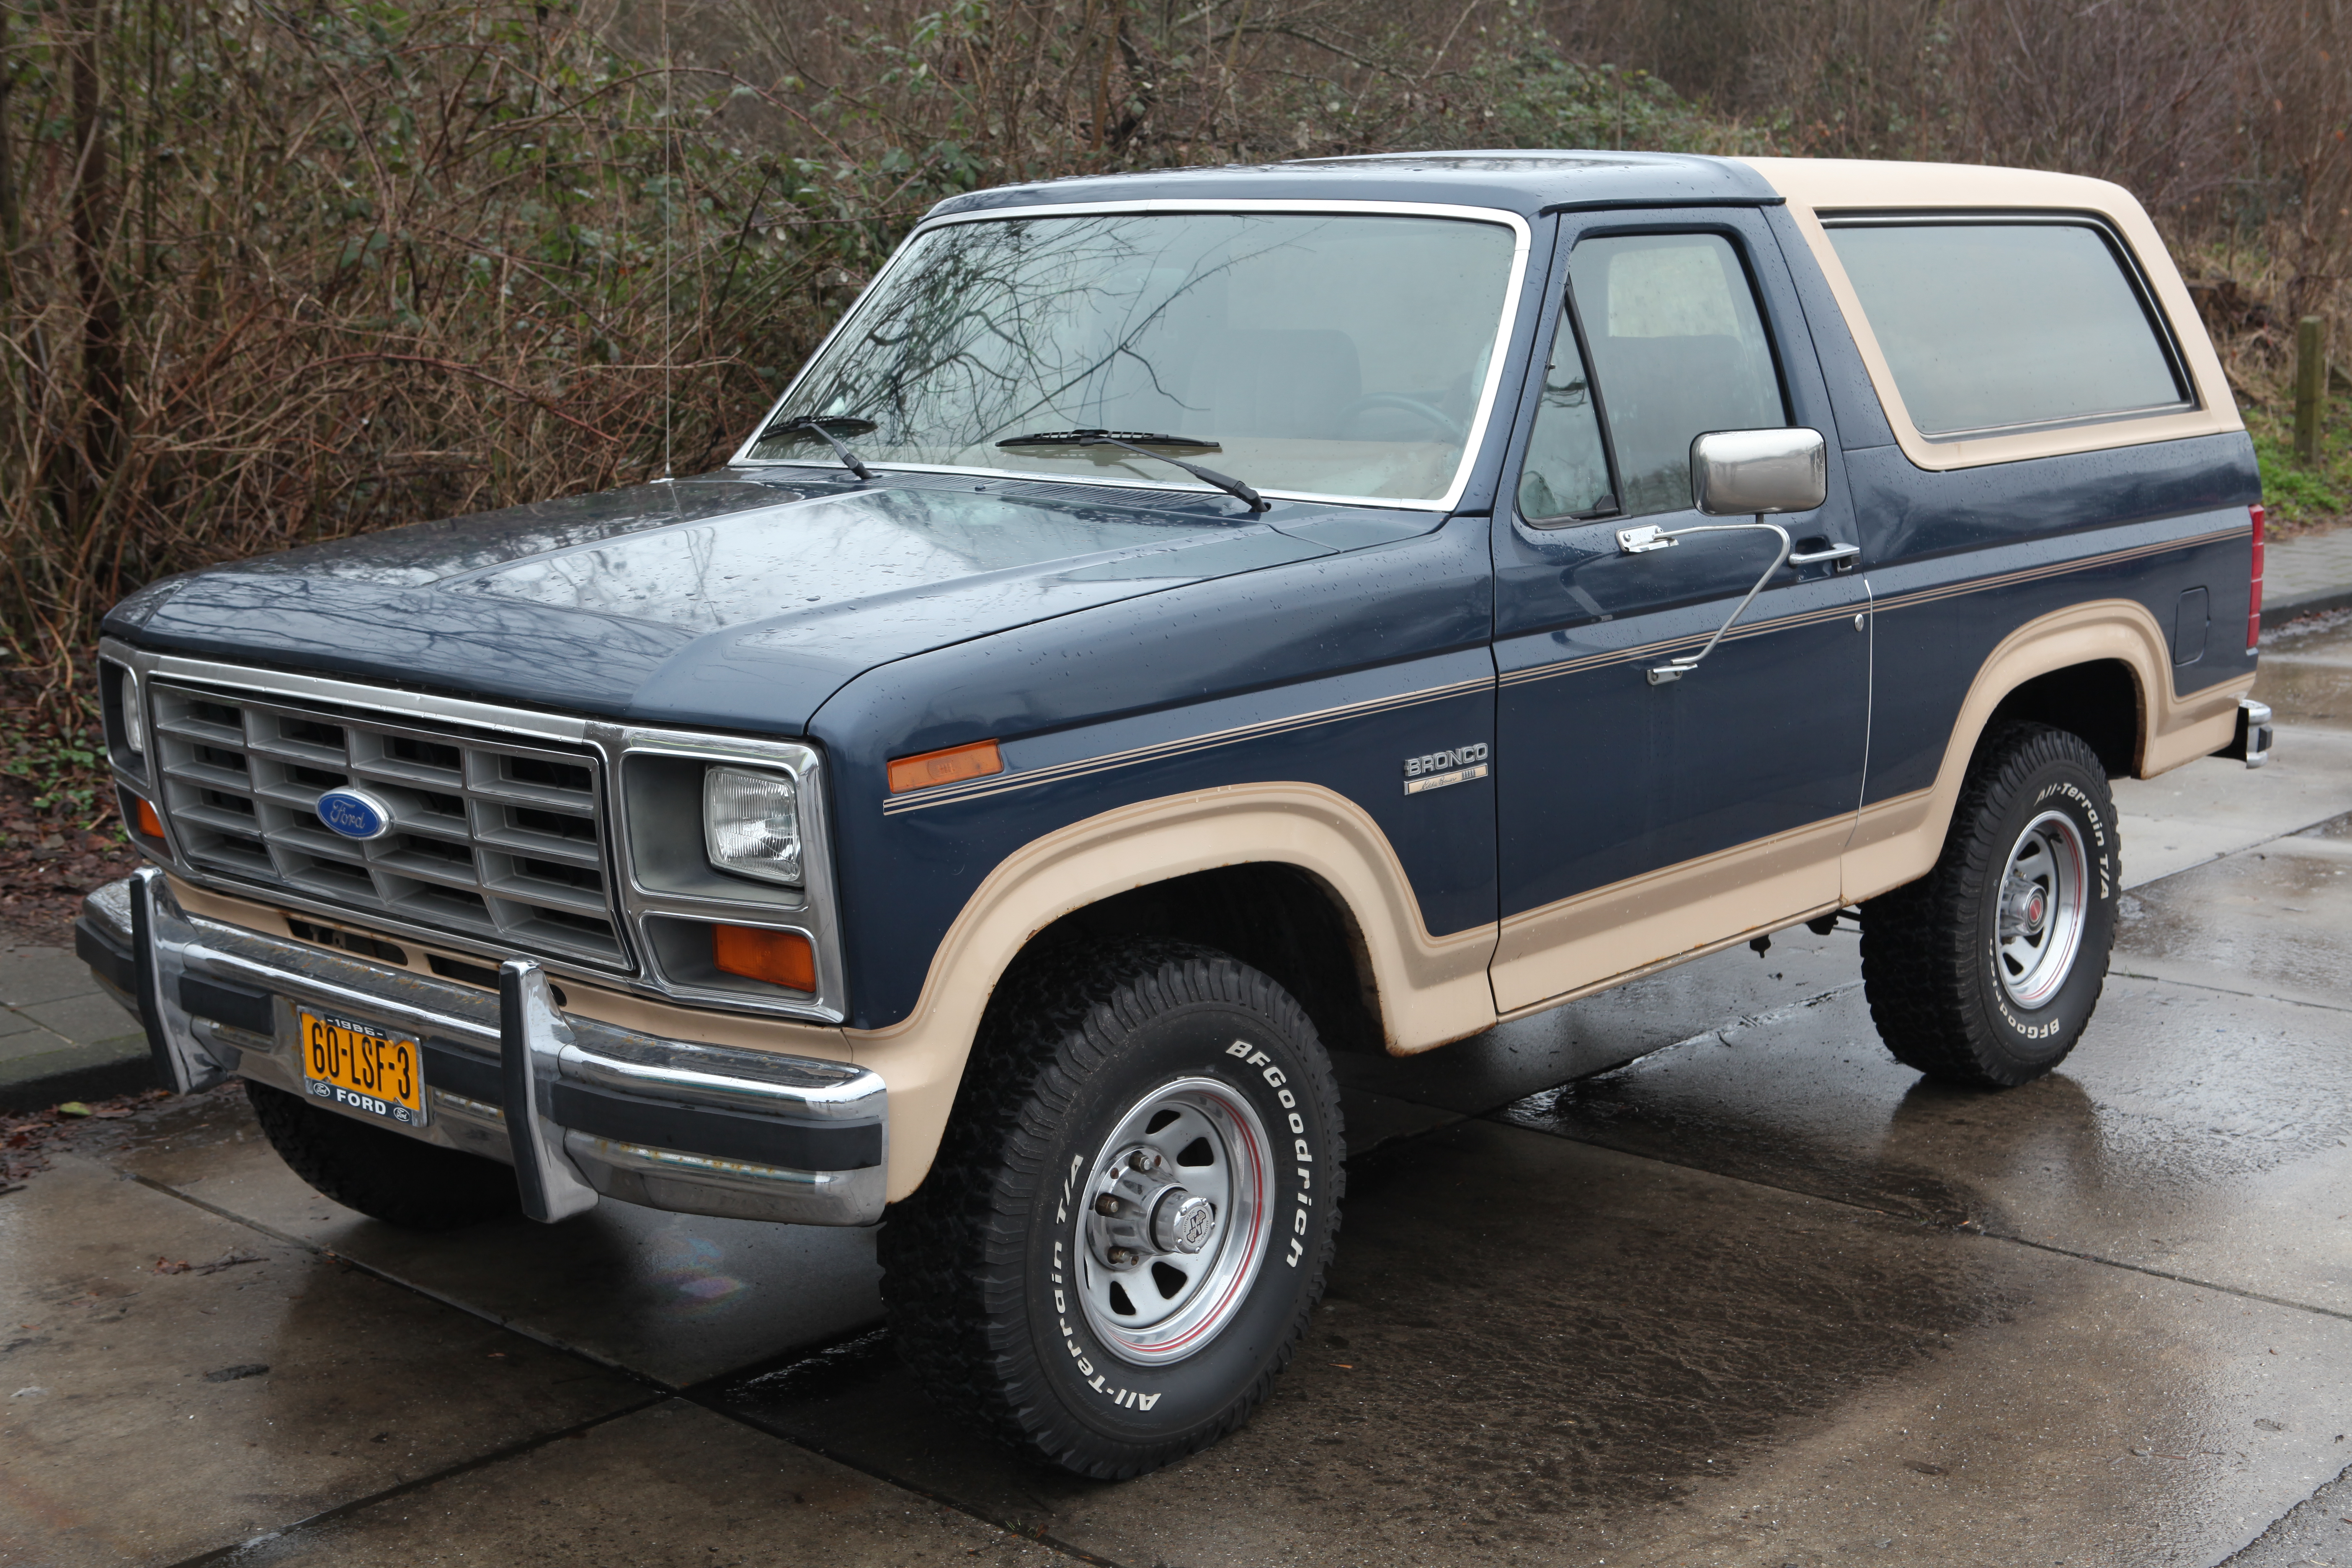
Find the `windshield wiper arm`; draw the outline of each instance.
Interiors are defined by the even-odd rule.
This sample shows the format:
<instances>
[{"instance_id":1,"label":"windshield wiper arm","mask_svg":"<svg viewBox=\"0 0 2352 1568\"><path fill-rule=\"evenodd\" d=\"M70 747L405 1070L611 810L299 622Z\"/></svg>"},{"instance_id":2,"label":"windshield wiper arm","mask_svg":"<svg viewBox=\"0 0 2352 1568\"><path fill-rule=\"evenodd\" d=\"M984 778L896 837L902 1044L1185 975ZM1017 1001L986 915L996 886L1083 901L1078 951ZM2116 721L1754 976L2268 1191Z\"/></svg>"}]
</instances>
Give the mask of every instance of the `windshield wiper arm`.
<instances>
[{"instance_id":1,"label":"windshield wiper arm","mask_svg":"<svg viewBox=\"0 0 2352 1568\"><path fill-rule=\"evenodd\" d=\"M1197 450L1221 450L1216 443L1139 432L1114 432L1099 429L1077 429L1069 431L1032 433L998 441L999 448L1028 447L1115 447L1176 466L1207 483L1244 501L1254 512L1269 510L1269 505L1258 492L1237 479L1151 448L1144 443Z\"/></svg>"},{"instance_id":2,"label":"windshield wiper arm","mask_svg":"<svg viewBox=\"0 0 2352 1568\"><path fill-rule=\"evenodd\" d=\"M873 472L856 454L835 436L827 426L831 425L854 425L865 426L863 430L852 433L862 434L876 427L871 422L845 416L800 416L773 423L761 433L761 439L803 431L815 434L830 447L840 461L862 480L870 481L875 478Z\"/></svg>"}]
</instances>

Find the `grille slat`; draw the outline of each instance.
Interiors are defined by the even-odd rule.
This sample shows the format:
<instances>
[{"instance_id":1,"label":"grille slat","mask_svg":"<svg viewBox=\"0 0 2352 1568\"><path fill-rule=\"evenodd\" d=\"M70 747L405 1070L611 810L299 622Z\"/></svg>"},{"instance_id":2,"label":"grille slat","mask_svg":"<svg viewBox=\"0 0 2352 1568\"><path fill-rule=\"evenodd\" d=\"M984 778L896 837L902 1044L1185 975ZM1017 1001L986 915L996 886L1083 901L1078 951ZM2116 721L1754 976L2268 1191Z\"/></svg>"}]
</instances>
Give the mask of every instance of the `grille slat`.
<instances>
[{"instance_id":1,"label":"grille slat","mask_svg":"<svg viewBox=\"0 0 2352 1568\"><path fill-rule=\"evenodd\" d=\"M164 813L194 864L365 913L370 911L534 952L617 968L626 965L604 873L601 781L595 755L341 710L154 681L152 686ZM314 814L320 794L346 783L370 790L392 809L394 830L374 841L349 841L327 830Z\"/></svg>"}]
</instances>

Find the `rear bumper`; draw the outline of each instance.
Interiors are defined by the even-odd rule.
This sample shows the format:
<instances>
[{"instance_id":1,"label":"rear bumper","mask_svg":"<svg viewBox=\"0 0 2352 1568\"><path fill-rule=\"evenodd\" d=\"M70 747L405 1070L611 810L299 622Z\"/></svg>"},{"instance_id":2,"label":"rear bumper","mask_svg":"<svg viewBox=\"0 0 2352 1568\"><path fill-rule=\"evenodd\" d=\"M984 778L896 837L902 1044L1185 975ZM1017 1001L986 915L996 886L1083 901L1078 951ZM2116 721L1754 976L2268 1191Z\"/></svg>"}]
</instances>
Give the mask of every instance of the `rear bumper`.
<instances>
[{"instance_id":1,"label":"rear bumper","mask_svg":"<svg viewBox=\"0 0 2352 1568\"><path fill-rule=\"evenodd\" d=\"M89 896L77 926L77 950L100 982L142 1017L162 1080L184 1093L237 1076L303 1094L297 1004L327 1009L417 1040L423 1056L425 1117L415 1127L343 1111L410 1137L515 1164L524 1208L535 1219L560 1220L606 1197L676 1212L807 1224L866 1226L883 1215L887 1131L887 1091L877 1074L845 1064L649 1036L562 1012L538 964L519 959L502 965L499 994L394 969L184 913L160 869L147 868Z\"/></svg>"},{"instance_id":2,"label":"rear bumper","mask_svg":"<svg viewBox=\"0 0 2352 1568\"><path fill-rule=\"evenodd\" d=\"M2216 754L2226 759L2242 761L2249 769L2266 766L2274 738L2272 710L2265 704L2248 697L2239 699L2236 730L2231 743Z\"/></svg>"}]
</instances>

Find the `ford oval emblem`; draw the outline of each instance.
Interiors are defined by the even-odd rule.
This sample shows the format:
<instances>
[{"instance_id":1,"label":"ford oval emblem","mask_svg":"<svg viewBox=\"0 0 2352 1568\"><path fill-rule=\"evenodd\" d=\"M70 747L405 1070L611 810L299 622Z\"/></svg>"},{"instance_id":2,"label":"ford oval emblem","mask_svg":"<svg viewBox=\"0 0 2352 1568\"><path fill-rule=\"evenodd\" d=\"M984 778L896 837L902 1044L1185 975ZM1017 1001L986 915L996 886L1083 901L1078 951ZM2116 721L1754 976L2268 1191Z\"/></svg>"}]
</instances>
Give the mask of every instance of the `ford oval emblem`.
<instances>
[{"instance_id":1,"label":"ford oval emblem","mask_svg":"<svg viewBox=\"0 0 2352 1568\"><path fill-rule=\"evenodd\" d=\"M382 799L362 789L347 786L327 791L319 797L315 814L328 829L344 837L362 841L379 838L390 831L393 824L391 809Z\"/></svg>"}]
</instances>

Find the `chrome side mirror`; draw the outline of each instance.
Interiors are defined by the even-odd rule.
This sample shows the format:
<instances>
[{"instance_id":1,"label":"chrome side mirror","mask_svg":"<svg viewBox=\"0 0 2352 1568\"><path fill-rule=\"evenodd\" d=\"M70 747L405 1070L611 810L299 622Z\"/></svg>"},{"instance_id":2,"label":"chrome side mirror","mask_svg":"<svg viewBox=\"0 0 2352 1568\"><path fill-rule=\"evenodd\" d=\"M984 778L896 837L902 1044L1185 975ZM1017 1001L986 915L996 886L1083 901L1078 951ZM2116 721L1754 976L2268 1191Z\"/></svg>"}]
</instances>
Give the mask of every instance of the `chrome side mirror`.
<instances>
[{"instance_id":1,"label":"chrome side mirror","mask_svg":"<svg viewBox=\"0 0 2352 1568\"><path fill-rule=\"evenodd\" d=\"M1691 485L1695 506L1702 513L1719 516L1797 512L1822 507L1826 497L1826 447L1821 432L1799 427L1708 432L1695 437L1690 449Z\"/></svg>"}]
</instances>

